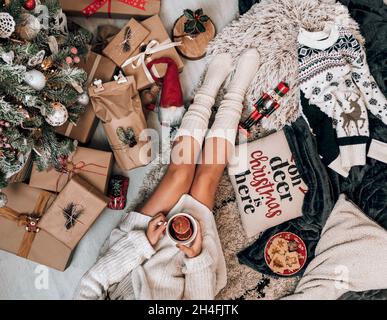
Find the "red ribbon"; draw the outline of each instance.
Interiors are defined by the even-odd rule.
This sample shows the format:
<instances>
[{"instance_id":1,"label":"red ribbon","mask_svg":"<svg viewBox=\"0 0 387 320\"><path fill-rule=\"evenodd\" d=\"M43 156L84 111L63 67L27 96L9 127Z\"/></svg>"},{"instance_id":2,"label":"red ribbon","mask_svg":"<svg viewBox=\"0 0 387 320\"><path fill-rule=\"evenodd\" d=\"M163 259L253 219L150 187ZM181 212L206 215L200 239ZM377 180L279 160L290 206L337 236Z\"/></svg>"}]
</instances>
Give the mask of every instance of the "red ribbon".
<instances>
[{"instance_id":1,"label":"red ribbon","mask_svg":"<svg viewBox=\"0 0 387 320\"><path fill-rule=\"evenodd\" d=\"M71 161L67 161L67 162L63 167L57 180L56 185L56 193L58 193L59 188L59 184L62 177L63 177L66 173L68 181L72 176L72 175L78 172L79 171L91 173L103 176L106 176L106 174L90 170L85 169L86 167L91 166L98 168L106 169L107 167L92 163L87 163L87 164L83 161L79 161L79 162L75 164Z\"/></svg>"},{"instance_id":2,"label":"red ribbon","mask_svg":"<svg viewBox=\"0 0 387 320\"><path fill-rule=\"evenodd\" d=\"M92 3L83 9L82 12L86 17L90 17L91 16L97 12L107 3L108 3L108 15L110 19L111 17L111 12L112 0L93 0ZM145 8L146 0L118 0L118 1L138 9L145 11Z\"/></svg>"}]
</instances>

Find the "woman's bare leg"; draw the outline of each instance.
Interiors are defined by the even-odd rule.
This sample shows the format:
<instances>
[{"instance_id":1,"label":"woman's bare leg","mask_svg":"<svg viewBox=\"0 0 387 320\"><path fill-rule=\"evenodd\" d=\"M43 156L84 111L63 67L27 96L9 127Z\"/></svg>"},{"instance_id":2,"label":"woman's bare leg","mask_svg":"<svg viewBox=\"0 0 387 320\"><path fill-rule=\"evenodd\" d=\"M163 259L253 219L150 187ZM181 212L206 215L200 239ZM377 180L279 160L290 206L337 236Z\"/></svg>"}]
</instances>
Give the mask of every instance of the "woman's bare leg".
<instances>
[{"instance_id":1,"label":"woman's bare leg","mask_svg":"<svg viewBox=\"0 0 387 320\"><path fill-rule=\"evenodd\" d=\"M153 216L161 212L165 213L169 212L178 201L182 195L188 193L193 182L198 155L200 154L201 150L199 143L193 138L188 136L184 136L179 138L174 144L171 154L171 159L181 157L182 162L178 163L171 162L164 177L152 195L138 211L149 216Z\"/></svg>"},{"instance_id":2,"label":"woman's bare leg","mask_svg":"<svg viewBox=\"0 0 387 320\"><path fill-rule=\"evenodd\" d=\"M243 108L242 104L247 90L258 68L259 55L255 49L251 49L243 53L239 60L235 75L220 106L214 123L206 138L204 148L201 159L201 163L197 168L190 194L194 198L212 210L214 205L217 188L227 164L233 155L238 126Z\"/></svg>"},{"instance_id":3,"label":"woman's bare leg","mask_svg":"<svg viewBox=\"0 0 387 320\"><path fill-rule=\"evenodd\" d=\"M190 191L190 195L197 200L208 207L211 211L213 209L216 193L219 183L227 164L228 159L232 155L234 147L230 142L222 138L212 138L210 139L206 139L202 155L202 163L198 165L196 171L193 183Z\"/></svg>"},{"instance_id":4,"label":"woman's bare leg","mask_svg":"<svg viewBox=\"0 0 387 320\"><path fill-rule=\"evenodd\" d=\"M232 70L232 58L227 54L223 54L214 58L210 64L203 84L195 96L194 101L182 120L182 124L176 136L174 145L171 154L171 162L163 179L150 198L138 211L146 215L153 216L161 212L166 213L170 211L178 201L182 195L188 193L191 187L195 173L196 166L201 152L203 141L208 129L208 124L211 114L211 110L220 87Z\"/></svg>"}]
</instances>

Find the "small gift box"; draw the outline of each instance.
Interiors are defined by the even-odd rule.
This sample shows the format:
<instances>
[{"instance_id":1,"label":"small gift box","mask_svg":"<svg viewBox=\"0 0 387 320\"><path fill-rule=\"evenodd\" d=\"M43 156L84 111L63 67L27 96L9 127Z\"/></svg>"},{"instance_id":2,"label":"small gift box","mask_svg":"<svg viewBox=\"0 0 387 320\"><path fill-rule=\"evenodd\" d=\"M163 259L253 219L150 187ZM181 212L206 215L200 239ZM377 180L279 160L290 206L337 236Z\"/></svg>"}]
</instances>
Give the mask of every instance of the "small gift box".
<instances>
[{"instance_id":1,"label":"small gift box","mask_svg":"<svg viewBox=\"0 0 387 320\"><path fill-rule=\"evenodd\" d=\"M87 143L90 139L97 125L98 120L93 110L91 103L89 102L85 108L85 112L80 117L76 124L69 122L69 121L56 129L56 132L60 134L71 138L77 140L82 143ZM82 59L79 65L79 67L85 70L88 75L87 85L89 86L95 78L101 79L104 81L111 81L117 67L114 62L107 58L90 51L86 58Z\"/></svg>"},{"instance_id":2,"label":"small gift box","mask_svg":"<svg viewBox=\"0 0 387 320\"><path fill-rule=\"evenodd\" d=\"M124 170L130 170L134 168L146 165L151 161L151 153L147 146L150 145L148 137L144 131L147 127L145 118L142 109L141 101L137 90L135 81L133 77L125 77L122 75L115 81L102 84L102 81L96 81L95 86L89 87L89 94L97 117L103 122L103 127L116 160L119 167Z\"/></svg>"},{"instance_id":3,"label":"small gift box","mask_svg":"<svg viewBox=\"0 0 387 320\"><path fill-rule=\"evenodd\" d=\"M83 147L78 147L74 153L68 159L62 159L62 166L59 171L54 168L42 171L39 171L36 165L34 164L32 169L30 181L30 186L56 192L60 192L75 173L77 174L103 193L106 193L107 189L113 161L112 153Z\"/></svg>"},{"instance_id":4,"label":"small gift box","mask_svg":"<svg viewBox=\"0 0 387 320\"><path fill-rule=\"evenodd\" d=\"M105 196L96 188L76 174L69 182L55 200L39 222L38 226L42 229L48 232L63 243L68 247L74 249L85 234L107 205L110 199Z\"/></svg>"},{"instance_id":5,"label":"small gift box","mask_svg":"<svg viewBox=\"0 0 387 320\"><path fill-rule=\"evenodd\" d=\"M178 67L179 71L183 70L184 65L175 48L181 42L171 42L168 34L164 27L159 15L155 15L139 23L135 19L131 19L128 23L114 38L105 49L103 53L121 67L127 76L134 76L137 84L137 89L141 90L150 86L154 81L151 74L145 65L154 59L162 57L168 57L174 60ZM160 65L156 65L152 70L155 76L159 78L163 76L165 72L166 66Z\"/></svg>"},{"instance_id":6,"label":"small gift box","mask_svg":"<svg viewBox=\"0 0 387 320\"><path fill-rule=\"evenodd\" d=\"M71 257L72 249L57 239L51 234L45 230L39 227L39 221L53 202L54 198L52 193L35 188L30 187L26 184L22 183L13 183L3 190L8 199L7 207L0 208L0 249L10 252L19 256L62 271L66 268Z\"/></svg>"},{"instance_id":7,"label":"small gift box","mask_svg":"<svg viewBox=\"0 0 387 320\"><path fill-rule=\"evenodd\" d=\"M13 184L3 190L8 199L7 207L0 208L0 249L10 252L22 257L61 271L65 270L70 263L73 251L80 240L106 206L108 198L104 196L95 188L76 175L55 200L52 193L31 187L26 184L18 183Z\"/></svg>"},{"instance_id":8,"label":"small gift box","mask_svg":"<svg viewBox=\"0 0 387 320\"><path fill-rule=\"evenodd\" d=\"M139 17L139 18L151 16L159 13L161 5L160 0L60 0L61 7L65 13L76 15L83 15L87 17L109 17L116 18Z\"/></svg>"},{"instance_id":9,"label":"small gift box","mask_svg":"<svg viewBox=\"0 0 387 320\"><path fill-rule=\"evenodd\" d=\"M121 176L113 176L111 180L110 179L109 189L109 193L110 201L107 207L113 210L123 210L125 207L127 199L127 193L129 184L129 180L127 177Z\"/></svg>"}]
</instances>

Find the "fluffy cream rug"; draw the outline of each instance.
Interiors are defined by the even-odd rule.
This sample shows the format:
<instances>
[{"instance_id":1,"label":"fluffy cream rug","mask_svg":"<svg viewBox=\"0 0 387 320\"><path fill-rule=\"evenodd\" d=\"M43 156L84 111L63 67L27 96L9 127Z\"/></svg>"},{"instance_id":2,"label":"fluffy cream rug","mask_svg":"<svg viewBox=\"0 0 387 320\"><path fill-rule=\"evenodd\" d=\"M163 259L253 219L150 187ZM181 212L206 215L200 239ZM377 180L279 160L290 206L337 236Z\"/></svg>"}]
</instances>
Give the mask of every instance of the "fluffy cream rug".
<instances>
[{"instance_id":1,"label":"fluffy cream rug","mask_svg":"<svg viewBox=\"0 0 387 320\"><path fill-rule=\"evenodd\" d=\"M222 52L230 52L236 60L245 48L256 47L261 55L261 67L252 83L247 96L247 105L258 99L263 90L267 90L276 86L282 80L287 81L291 87L290 93L283 103L284 107L257 130L256 136L267 133L267 130L279 129L299 116L299 89L297 83L298 72L297 45L297 35L301 26L310 30L316 30L323 29L324 23L328 21L340 23L352 29L359 41L363 42L356 23L350 18L346 8L329 0L321 2L317 0L263 0L243 16L233 22L222 31L210 45L208 59ZM226 260L228 272L228 283L217 299L277 299L291 293L294 289L298 278L286 278L276 279L265 276L239 263L235 254L251 243L256 239L247 239L242 228L234 193L229 178L225 173L219 186L216 205L214 212ZM160 157L153 162L154 167L146 179L139 195L139 201L144 201L151 193L164 174L166 166L160 164ZM218 100L222 99L222 93L219 93ZM245 116L249 113L246 109Z\"/></svg>"}]
</instances>

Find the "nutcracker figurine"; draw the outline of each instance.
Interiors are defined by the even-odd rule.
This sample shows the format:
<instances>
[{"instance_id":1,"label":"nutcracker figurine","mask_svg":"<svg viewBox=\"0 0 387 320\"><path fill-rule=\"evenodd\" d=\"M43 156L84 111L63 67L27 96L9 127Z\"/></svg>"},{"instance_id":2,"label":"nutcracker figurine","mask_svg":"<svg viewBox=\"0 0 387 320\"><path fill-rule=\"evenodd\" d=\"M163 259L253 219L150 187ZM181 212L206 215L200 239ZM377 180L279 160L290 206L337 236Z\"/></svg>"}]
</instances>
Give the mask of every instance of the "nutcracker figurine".
<instances>
[{"instance_id":1,"label":"nutcracker figurine","mask_svg":"<svg viewBox=\"0 0 387 320\"><path fill-rule=\"evenodd\" d=\"M239 127L240 131L246 135L248 135L252 127L260 122L264 117L268 118L272 113L280 107L279 101L288 93L289 87L287 83L281 82L275 89L267 93L264 93L260 99L254 104L254 111L250 114L249 118L242 123Z\"/></svg>"}]
</instances>

